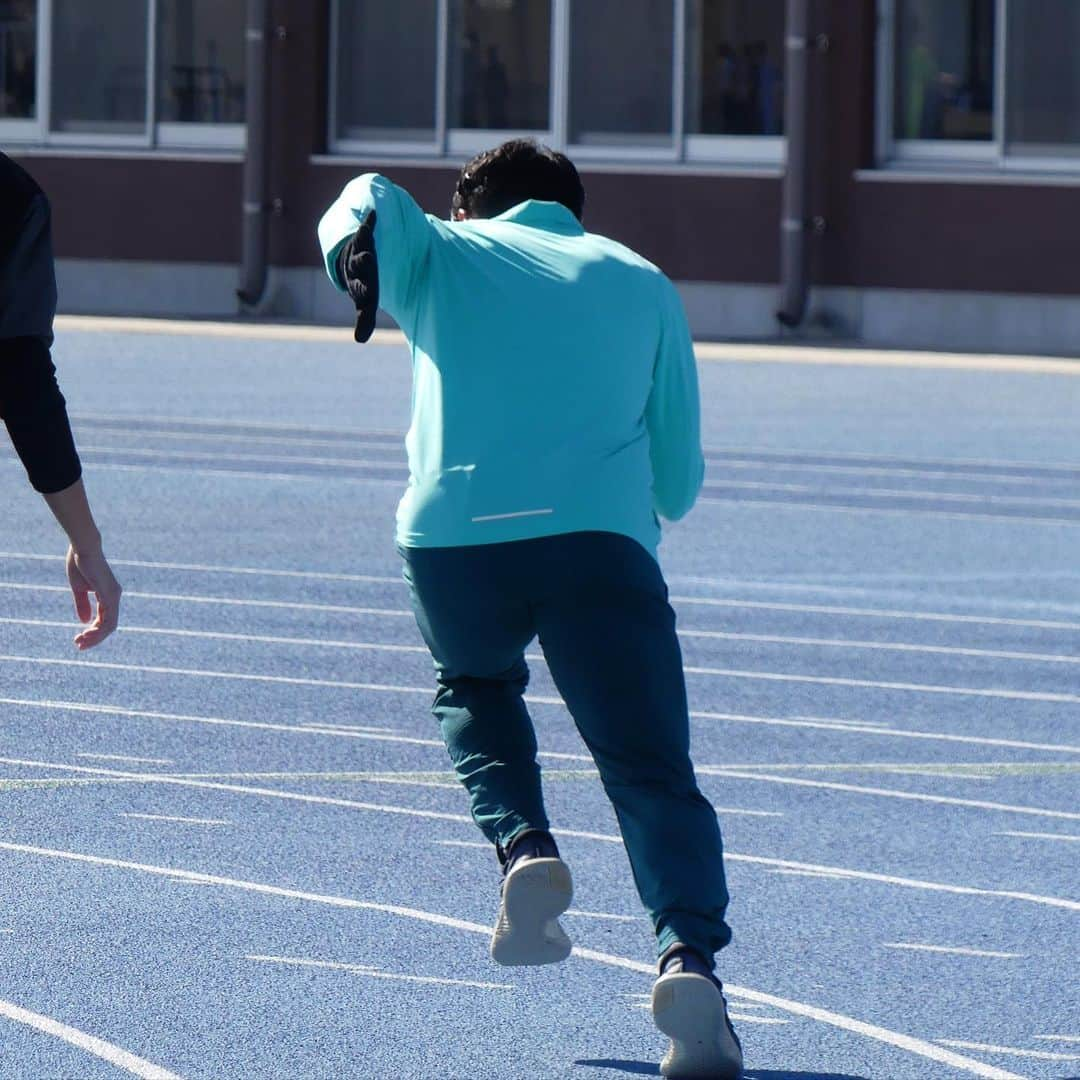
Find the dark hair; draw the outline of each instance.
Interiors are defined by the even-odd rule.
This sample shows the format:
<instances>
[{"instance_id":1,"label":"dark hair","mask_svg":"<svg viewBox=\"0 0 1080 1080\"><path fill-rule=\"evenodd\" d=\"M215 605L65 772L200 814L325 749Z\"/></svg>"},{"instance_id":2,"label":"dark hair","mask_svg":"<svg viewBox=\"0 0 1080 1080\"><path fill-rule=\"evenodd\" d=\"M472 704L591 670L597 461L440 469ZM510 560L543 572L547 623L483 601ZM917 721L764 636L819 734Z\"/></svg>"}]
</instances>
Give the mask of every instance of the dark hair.
<instances>
[{"instance_id":1,"label":"dark hair","mask_svg":"<svg viewBox=\"0 0 1080 1080\"><path fill-rule=\"evenodd\" d=\"M561 203L581 221L585 202L585 192L577 170L566 156L530 139L514 139L478 155L465 165L458 179L452 200L452 215L463 209L469 217L491 218L529 199Z\"/></svg>"}]
</instances>

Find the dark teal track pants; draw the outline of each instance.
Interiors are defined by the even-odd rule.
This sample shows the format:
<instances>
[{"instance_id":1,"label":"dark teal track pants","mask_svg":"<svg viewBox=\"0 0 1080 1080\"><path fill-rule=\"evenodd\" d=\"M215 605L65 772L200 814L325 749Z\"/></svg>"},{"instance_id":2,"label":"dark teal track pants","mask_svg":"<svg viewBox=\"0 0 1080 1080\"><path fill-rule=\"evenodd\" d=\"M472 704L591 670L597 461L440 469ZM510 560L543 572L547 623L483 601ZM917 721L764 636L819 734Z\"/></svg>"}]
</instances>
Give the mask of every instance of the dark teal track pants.
<instances>
[{"instance_id":1,"label":"dark teal track pants","mask_svg":"<svg viewBox=\"0 0 1080 1080\"><path fill-rule=\"evenodd\" d=\"M654 558L634 540L614 533L583 532L466 548L401 548L417 622L435 660L438 687L433 708L457 774L469 793L473 818L489 840L504 847L523 829L549 829L542 796L535 732L522 697L529 682L524 650L537 635L557 687L595 761L605 790L615 809L639 894L654 921L660 954L678 940L709 958L731 939L724 917L728 900L719 827L714 810L698 788L689 754L688 710L681 655L664 579Z\"/></svg>"}]
</instances>

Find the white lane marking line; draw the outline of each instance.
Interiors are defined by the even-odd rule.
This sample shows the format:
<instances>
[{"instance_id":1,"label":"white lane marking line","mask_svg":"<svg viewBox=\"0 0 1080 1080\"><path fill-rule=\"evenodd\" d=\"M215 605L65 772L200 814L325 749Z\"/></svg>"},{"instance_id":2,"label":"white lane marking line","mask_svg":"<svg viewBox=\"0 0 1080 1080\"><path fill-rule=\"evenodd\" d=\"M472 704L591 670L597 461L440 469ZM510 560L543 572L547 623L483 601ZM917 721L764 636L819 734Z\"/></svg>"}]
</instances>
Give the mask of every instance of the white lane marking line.
<instances>
[{"instance_id":1,"label":"white lane marking line","mask_svg":"<svg viewBox=\"0 0 1080 1080\"><path fill-rule=\"evenodd\" d=\"M7 1001L0 1001L0 1016L57 1038L80 1050L95 1056L115 1067L121 1069L145 1080L180 1080L177 1074L133 1054L113 1044L44 1015L28 1010Z\"/></svg>"},{"instance_id":2,"label":"white lane marking line","mask_svg":"<svg viewBox=\"0 0 1080 1080\"><path fill-rule=\"evenodd\" d=\"M234 824L228 820L218 819L194 818L188 817L129 812L120 812L119 817L176 823L215 826L226 826Z\"/></svg>"},{"instance_id":3,"label":"white lane marking line","mask_svg":"<svg viewBox=\"0 0 1080 1080\"><path fill-rule=\"evenodd\" d=\"M1026 741L893 728L881 729L866 723L841 720L772 717L698 711L691 711L692 718L719 720L729 722L828 730L900 738L950 742L974 745L1003 747L1075 754L1080 753L1080 745L1036 743Z\"/></svg>"},{"instance_id":4,"label":"white lane marking line","mask_svg":"<svg viewBox=\"0 0 1080 1080\"><path fill-rule=\"evenodd\" d=\"M1080 1060L1080 1054L1071 1054L1043 1051L1029 1050L961 1040L943 1040L936 1040L943 1045L963 1049L1023 1057L1040 1060L1059 1061L1073 1061Z\"/></svg>"},{"instance_id":5,"label":"white lane marking line","mask_svg":"<svg viewBox=\"0 0 1080 1080\"><path fill-rule=\"evenodd\" d=\"M991 781L997 777L969 772L950 771L943 769L920 768L899 765L892 768L883 768L881 771L898 775L921 776L928 776L934 778L939 778L984 781Z\"/></svg>"},{"instance_id":6,"label":"white lane marking line","mask_svg":"<svg viewBox=\"0 0 1080 1080\"><path fill-rule=\"evenodd\" d=\"M310 611L357 616L400 617L416 618L411 610L324 604L305 602L245 598L163 593L124 589L123 596L129 600L133 598L169 601L175 603L187 603L302 611ZM67 593L71 590L63 586L0 582L0 589Z\"/></svg>"},{"instance_id":7,"label":"white lane marking line","mask_svg":"<svg viewBox=\"0 0 1080 1080\"><path fill-rule=\"evenodd\" d=\"M934 684L922 684L774 672L684 666L686 674L697 674L758 681L770 681L846 687L851 688L911 692L925 694L957 695L1010 700L1036 701L1055 703L1080 704L1080 696L1069 694L1013 690L1005 688L982 688Z\"/></svg>"},{"instance_id":8,"label":"white lane marking line","mask_svg":"<svg viewBox=\"0 0 1080 1080\"><path fill-rule=\"evenodd\" d=\"M481 849L487 851L494 851L492 845L486 842L442 839L433 842L440 846L466 848Z\"/></svg>"},{"instance_id":9,"label":"white lane marking line","mask_svg":"<svg viewBox=\"0 0 1080 1080\"><path fill-rule=\"evenodd\" d=\"M407 475L408 467L404 460L392 461L375 461L362 459L308 456L197 451L159 450L131 447L115 447L97 446L79 443L79 452L93 453L124 454L139 457L169 458L173 460L262 462L280 464L291 464L392 469ZM399 482L404 483L404 475Z\"/></svg>"},{"instance_id":10,"label":"white lane marking line","mask_svg":"<svg viewBox=\"0 0 1080 1080\"><path fill-rule=\"evenodd\" d=\"M923 653L1029 662L1063 663L1080 664L1080 656L1061 654L1050 654L927 645L845 639L797 637L793 636L686 630L681 632L681 636L692 637L703 637L720 640L742 641L810 647Z\"/></svg>"},{"instance_id":11,"label":"white lane marking line","mask_svg":"<svg viewBox=\"0 0 1080 1080\"><path fill-rule=\"evenodd\" d=\"M840 873L819 871L788 869L790 868L774 868L766 871L771 874L783 876L808 877L822 879L846 879L846 875Z\"/></svg>"},{"instance_id":12,"label":"white lane marking line","mask_svg":"<svg viewBox=\"0 0 1080 1080\"><path fill-rule=\"evenodd\" d=\"M184 877L232 888L346 908L377 911L490 937L491 927L417 909L304 892L265 884L51 849L0 842L1 849L95 865L102 865L168 877ZM909 1052L968 1072L985 1080L1025 1080L1015 1074L986 1065L980 1061L947 1051L931 1043L837 1013L733 984L724 984L729 994L811 1019L900 1048ZM572 953L579 958L652 976L656 973L654 965L590 949L575 948Z\"/></svg>"},{"instance_id":13,"label":"white lane marking line","mask_svg":"<svg viewBox=\"0 0 1080 1080\"><path fill-rule=\"evenodd\" d=\"M59 315L55 321L55 329L60 332L163 335L167 336L232 338L244 340L264 340L318 342L342 344L348 342L348 335L342 329L316 325L267 324L172 320L143 317L126 317L71 315ZM400 330L377 328L369 342L378 345L407 345L406 339ZM247 426L245 422L233 421L236 426Z\"/></svg>"},{"instance_id":14,"label":"white lane marking line","mask_svg":"<svg viewBox=\"0 0 1080 1080\"><path fill-rule=\"evenodd\" d=\"M848 617L894 619L918 621L1013 626L1041 629L1068 630L1080 630L1080 622L1070 622L1024 619L983 615L957 614L894 609L865 608L831 605L813 605L778 602L720 598L672 596L670 601L692 605L819 614L839 615Z\"/></svg>"},{"instance_id":15,"label":"white lane marking line","mask_svg":"<svg viewBox=\"0 0 1080 1080\"><path fill-rule=\"evenodd\" d=\"M0 934L6 934L4 935L14 934L14 929L0 929Z\"/></svg>"},{"instance_id":16,"label":"white lane marking line","mask_svg":"<svg viewBox=\"0 0 1080 1080\"><path fill-rule=\"evenodd\" d=\"M313 433L372 439L379 436L403 442L406 436L402 431L383 429L367 429L328 427L316 427L311 425L249 420L236 420L228 418L180 417L159 414L145 415L95 413L91 412L71 413L71 419L79 421L94 421L160 423L174 428L185 426L196 430L221 427L255 431L265 431L277 434L299 433L304 434Z\"/></svg>"},{"instance_id":17,"label":"white lane marking line","mask_svg":"<svg viewBox=\"0 0 1080 1080\"><path fill-rule=\"evenodd\" d=\"M729 1018L733 1020L745 1023L752 1023L767 1025L785 1025L790 1023L790 1021L778 1018L753 1015L749 1015L741 1012L735 1012L729 1009L728 1014Z\"/></svg>"},{"instance_id":18,"label":"white lane marking line","mask_svg":"<svg viewBox=\"0 0 1080 1080\"><path fill-rule=\"evenodd\" d=\"M564 914L570 916L602 920L606 920L632 923L636 922L647 921L644 916L635 916L597 912L593 912L576 909L567 909Z\"/></svg>"},{"instance_id":19,"label":"white lane marking line","mask_svg":"<svg viewBox=\"0 0 1080 1080\"><path fill-rule=\"evenodd\" d=\"M244 956L246 960L292 966L345 971L366 977L423 984L452 986L491 990L514 990L513 985L437 977L420 976L388 972L369 965L358 965L340 962L324 961L302 958L252 954Z\"/></svg>"},{"instance_id":20,"label":"white lane marking line","mask_svg":"<svg viewBox=\"0 0 1080 1080\"><path fill-rule=\"evenodd\" d=\"M547 515L554 514L554 508L543 508L534 510L522 511L499 514L475 516L470 519L474 523L478 523Z\"/></svg>"},{"instance_id":21,"label":"white lane marking line","mask_svg":"<svg viewBox=\"0 0 1080 1080\"><path fill-rule=\"evenodd\" d=\"M1038 1040L1049 1041L1054 1041L1070 1043L1080 1043L1080 1036L1053 1034L1047 1035L1037 1035L1033 1037Z\"/></svg>"},{"instance_id":22,"label":"white lane marking line","mask_svg":"<svg viewBox=\"0 0 1080 1080\"><path fill-rule=\"evenodd\" d=\"M766 773L748 772L741 769L722 766L696 765L695 770L698 774L846 792L944 805L961 806L969 808L1069 820L1080 820L1080 813L988 801L936 795L901 790L791 777Z\"/></svg>"},{"instance_id":23,"label":"white lane marking line","mask_svg":"<svg viewBox=\"0 0 1080 1080\"><path fill-rule=\"evenodd\" d=\"M154 764L167 765L174 764L173 760L103 753L80 752L75 755L80 758L117 761L138 764Z\"/></svg>"},{"instance_id":24,"label":"white lane marking line","mask_svg":"<svg viewBox=\"0 0 1080 1080\"><path fill-rule=\"evenodd\" d=\"M117 566L268 577L370 583L405 584L400 576L384 576L278 569L210 564L163 562L123 559L115 559L110 556L110 564ZM20 552L0 552L0 559L20 559L40 561L63 562L66 556L35 554Z\"/></svg>"},{"instance_id":25,"label":"white lane marking line","mask_svg":"<svg viewBox=\"0 0 1080 1080\"><path fill-rule=\"evenodd\" d=\"M1035 832L1013 831L999 831L992 834L998 836L1005 836L1017 838L1034 839L1042 839L1054 841L1075 842L1080 841L1080 835Z\"/></svg>"},{"instance_id":26,"label":"white lane marking line","mask_svg":"<svg viewBox=\"0 0 1080 1080\"><path fill-rule=\"evenodd\" d=\"M196 668L179 668L160 666L7 654L0 654L0 662L58 666L70 666L194 677L383 692L432 694L429 687L412 687ZM704 674L749 680L805 683L866 689L907 691L919 693L970 696L988 698L1070 704L1080 704L1080 696L1067 694L889 682L757 671L685 667L684 671L689 674ZM524 700L528 703L563 705L561 698L527 694Z\"/></svg>"},{"instance_id":27,"label":"white lane marking line","mask_svg":"<svg viewBox=\"0 0 1080 1080\"><path fill-rule=\"evenodd\" d=\"M916 943L890 942L892 943L883 943L883 947L893 949L920 951L943 954L976 957L1007 959L1023 958L1024 954L1009 952L977 949L964 947L950 947Z\"/></svg>"},{"instance_id":28,"label":"white lane marking line","mask_svg":"<svg viewBox=\"0 0 1080 1080\"><path fill-rule=\"evenodd\" d=\"M403 461L405 435L401 436L399 444L354 436L347 439L334 439L281 434L276 435L232 434L218 432L170 430L166 427L136 427L98 423L91 424L76 420L74 424L81 438L102 434L190 442L228 442L245 444L266 443L277 446L304 446L351 450L357 449L383 451ZM1033 484L1070 483L1068 478L1021 477L1004 475L999 478L988 478L988 482L1003 482L1013 481L1019 484ZM983 480L983 474L960 475L960 480ZM882 470L885 475L905 475L895 470ZM933 473L914 473L932 477Z\"/></svg>"},{"instance_id":29,"label":"white lane marking line","mask_svg":"<svg viewBox=\"0 0 1080 1080\"><path fill-rule=\"evenodd\" d=\"M0 758L0 764L47 768L61 771L120 777L125 779L212 790L357 810L455 822L475 827L471 818L466 815L415 808L406 806L370 803L282 790L186 779L162 774L125 772L103 768L6 758ZM1080 902L1059 898L1006 890L995 890L944 884L844 868L768 857L747 855L725 851L726 860L825 874L930 891L1018 900L1080 912ZM578 830L556 829L553 835L622 844L622 836Z\"/></svg>"},{"instance_id":30,"label":"white lane marking line","mask_svg":"<svg viewBox=\"0 0 1080 1080\"><path fill-rule=\"evenodd\" d=\"M1009 626L1042 629L1080 631L1080 623L977 615L820 605L813 605L705 597L671 596L671 602L683 604L845 616L984 625ZM412 610L323 604L319 603L183 594L171 594L130 590L125 590L124 597L196 603L247 606L346 614L415 618ZM70 592L68 588L56 585L0 582L0 588L29 591Z\"/></svg>"},{"instance_id":31,"label":"white lane marking line","mask_svg":"<svg viewBox=\"0 0 1080 1080\"><path fill-rule=\"evenodd\" d=\"M733 506L740 508L762 508L846 514L861 516L876 515L911 517L930 517L940 519L968 521L986 521L1016 525L1080 526L1080 518L1071 518L1044 516L1035 517L1009 513L986 513L936 510L924 508L900 508L880 506L851 506L840 504L829 504L790 500L753 499L702 495L697 500L697 504ZM361 483L361 478L341 478ZM300 478L309 479L302 474L297 474Z\"/></svg>"},{"instance_id":32,"label":"white lane marking line","mask_svg":"<svg viewBox=\"0 0 1080 1080\"><path fill-rule=\"evenodd\" d=\"M782 812L735 808L716 805L714 808L718 814L723 814L735 816L766 817L782 818L786 815Z\"/></svg>"},{"instance_id":33,"label":"white lane marking line","mask_svg":"<svg viewBox=\"0 0 1080 1080\"><path fill-rule=\"evenodd\" d=\"M342 724L323 722L314 722L299 725L304 728L313 728L330 731L341 731L346 732L350 731L370 733L393 733L394 729L382 726Z\"/></svg>"},{"instance_id":34,"label":"white lane marking line","mask_svg":"<svg viewBox=\"0 0 1080 1080\"><path fill-rule=\"evenodd\" d=\"M151 635L185 637L197 639L237 641L255 643L363 651L375 651L422 654L429 657L429 650L424 646L348 641L318 638L308 638L228 632L140 626L125 623L122 630L126 634L147 634ZM0 617L0 624L10 624L62 628L70 628L73 624L69 621L26 618Z\"/></svg>"}]
</instances>

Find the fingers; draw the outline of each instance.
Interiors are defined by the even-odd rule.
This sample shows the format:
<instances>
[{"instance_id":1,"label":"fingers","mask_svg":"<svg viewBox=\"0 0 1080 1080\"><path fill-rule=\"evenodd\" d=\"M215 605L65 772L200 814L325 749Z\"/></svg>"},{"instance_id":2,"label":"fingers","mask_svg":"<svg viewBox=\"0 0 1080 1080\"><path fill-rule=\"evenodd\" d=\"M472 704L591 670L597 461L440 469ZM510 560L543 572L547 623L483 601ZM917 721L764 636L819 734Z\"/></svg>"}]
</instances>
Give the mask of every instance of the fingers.
<instances>
[{"instance_id":1,"label":"fingers","mask_svg":"<svg viewBox=\"0 0 1080 1080\"><path fill-rule=\"evenodd\" d=\"M69 578L75 599L77 613L82 622L89 622L93 613L89 594L93 592L96 605L96 615L91 625L77 635L74 640L75 646L81 650L93 647L109 636L117 628L122 588L114 576L108 563L99 551L86 555L77 556L72 552L69 563Z\"/></svg>"},{"instance_id":2,"label":"fingers","mask_svg":"<svg viewBox=\"0 0 1080 1080\"><path fill-rule=\"evenodd\" d=\"M372 304L357 311L356 322L354 330L354 340L358 343L366 343L371 337L374 331L376 322L376 310Z\"/></svg>"},{"instance_id":3,"label":"fingers","mask_svg":"<svg viewBox=\"0 0 1080 1080\"><path fill-rule=\"evenodd\" d=\"M93 647L99 644L104 640L117 628L119 613L119 596L112 603L104 602L99 594L95 594L98 603L97 608L97 617L91 626L77 635L74 640L76 648L82 651Z\"/></svg>"}]
</instances>

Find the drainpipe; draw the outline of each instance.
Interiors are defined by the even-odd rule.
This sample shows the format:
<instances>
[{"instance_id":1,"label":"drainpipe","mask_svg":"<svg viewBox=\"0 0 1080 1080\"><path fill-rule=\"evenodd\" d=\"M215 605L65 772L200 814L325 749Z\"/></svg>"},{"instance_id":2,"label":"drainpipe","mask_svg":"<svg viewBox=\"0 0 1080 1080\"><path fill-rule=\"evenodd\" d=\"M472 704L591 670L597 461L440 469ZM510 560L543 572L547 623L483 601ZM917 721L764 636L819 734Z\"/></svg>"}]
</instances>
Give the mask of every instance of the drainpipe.
<instances>
[{"instance_id":1,"label":"drainpipe","mask_svg":"<svg viewBox=\"0 0 1080 1080\"><path fill-rule=\"evenodd\" d=\"M246 149L243 180L242 253L238 296L243 307L254 308L263 297L267 278L267 231L268 221L267 186L269 147L268 129L269 0L247 0L246 53Z\"/></svg>"},{"instance_id":2,"label":"drainpipe","mask_svg":"<svg viewBox=\"0 0 1080 1080\"><path fill-rule=\"evenodd\" d=\"M808 122L810 90L809 67L809 20L811 0L786 0L786 67L784 97L787 150L787 163L783 186L783 205L780 225L781 241L781 305L775 316L784 327L795 328L801 323L806 311L808 287L806 239L807 233L807 199L809 164Z\"/></svg>"}]
</instances>

